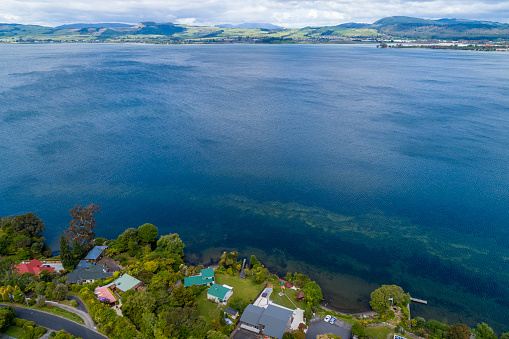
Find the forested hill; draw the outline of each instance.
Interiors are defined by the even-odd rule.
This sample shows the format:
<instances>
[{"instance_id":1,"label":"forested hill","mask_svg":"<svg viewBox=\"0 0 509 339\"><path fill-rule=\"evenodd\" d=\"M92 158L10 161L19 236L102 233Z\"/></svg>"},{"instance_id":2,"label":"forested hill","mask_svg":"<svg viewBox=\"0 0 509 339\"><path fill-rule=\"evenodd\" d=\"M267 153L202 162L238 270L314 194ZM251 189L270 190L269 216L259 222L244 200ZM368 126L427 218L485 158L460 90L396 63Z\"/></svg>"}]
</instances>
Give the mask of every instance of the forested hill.
<instances>
[{"instance_id":1,"label":"forested hill","mask_svg":"<svg viewBox=\"0 0 509 339\"><path fill-rule=\"evenodd\" d=\"M75 24L52 27L32 25L8 24L0 24L0 42L143 42L166 43L230 43L235 42L280 43L310 42L317 43L349 43L359 41L372 41L382 39L418 39L473 40L509 40L509 25L495 22L455 19L448 19L430 20L410 17L394 16L381 19L372 24L352 23L321 27L306 27L298 29L288 29L268 24L220 25L213 27L178 25L171 23L142 22L135 25L107 23L101 24Z\"/></svg>"}]
</instances>

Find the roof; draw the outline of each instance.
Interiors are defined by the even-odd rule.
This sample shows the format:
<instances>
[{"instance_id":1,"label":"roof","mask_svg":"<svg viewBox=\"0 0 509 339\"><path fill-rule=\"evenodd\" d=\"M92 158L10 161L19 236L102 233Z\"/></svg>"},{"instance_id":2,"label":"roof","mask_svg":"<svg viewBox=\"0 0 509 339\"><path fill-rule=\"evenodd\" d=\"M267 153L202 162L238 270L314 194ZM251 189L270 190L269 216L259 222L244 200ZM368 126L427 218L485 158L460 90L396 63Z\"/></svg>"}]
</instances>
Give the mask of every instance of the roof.
<instances>
[{"instance_id":1,"label":"roof","mask_svg":"<svg viewBox=\"0 0 509 339\"><path fill-rule=\"evenodd\" d=\"M225 313L233 317L234 317L238 316L239 312L239 311L230 307L226 307L225 311L224 309L224 313Z\"/></svg>"},{"instance_id":2,"label":"roof","mask_svg":"<svg viewBox=\"0 0 509 339\"><path fill-rule=\"evenodd\" d=\"M127 291L134 288L134 287L140 283L141 283L141 281L127 274L124 274L113 282L113 284L122 291Z\"/></svg>"},{"instance_id":3,"label":"roof","mask_svg":"<svg viewBox=\"0 0 509 339\"><path fill-rule=\"evenodd\" d=\"M255 306L251 304L249 304L244 311L240 319L241 322L244 322L248 324L258 326L259 324L259 320L261 316L265 309L260 307Z\"/></svg>"},{"instance_id":4,"label":"roof","mask_svg":"<svg viewBox=\"0 0 509 339\"><path fill-rule=\"evenodd\" d=\"M265 326L263 330L263 333L273 337L281 339L286 330L286 327L294 311L284 308L275 306L271 304L264 311L260 318L259 323Z\"/></svg>"},{"instance_id":5,"label":"roof","mask_svg":"<svg viewBox=\"0 0 509 339\"><path fill-rule=\"evenodd\" d=\"M214 278L214 273L213 268L206 268L208 269L203 269L200 271L200 275L205 278Z\"/></svg>"},{"instance_id":6,"label":"roof","mask_svg":"<svg viewBox=\"0 0 509 339\"><path fill-rule=\"evenodd\" d=\"M101 287L97 287L94 291L94 292L98 297L102 297L107 298L110 302L111 303L115 303L116 301L116 299L108 288L108 286L103 286Z\"/></svg>"},{"instance_id":7,"label":"roof","mask_svg":"<svg viewBox=\"0 0 509 339\"><path fill-rule=\"evenodd\" d=\"M18 271L19 274L30 273L37 275L43 270L47 270L50 273L56 268L43 265L41 262L36 259L32 259L29 263L22 263L14 266Z\"/></svg>"},{"instance_id":8,"label":"roof","mask_svg":"<svg viewBox=\"0 0 509 339\"><path fill-rule=\"evenodd\" d=\"M228 288L217 284L213 284L209 289L207 292L207 294L209 294L222 300L223 299L224 299L226 295L231 289Z\"/></svg>"},{"instance_id":9,"label":"roof","mask_svg":"<svg viewBox=\"0 0 509 339\"><path fill-rule=\"evenodd\" d=\"M108 272L106 267L96 265L89 268L90 269L80 268L76 269L72 272L67 275L67 283L79 283L86 280L93 280L104 279L112 276L114 272Z\"/></svg>"},{"instance_id":10,"label":"roof","mask_svg":"<svg viewBox=\"0 0 509 339\"><path fill-rule=\"evenodd\" d=\"M187 287L194 285L203 285L211 283L215 282L214 281L214 272L212 268L207 268L209 269L202 269L199 275L184 278L184 286Z\"/></svg>"},{"instance_id":11,"label":"roof","mask_svg":"<svg viewBox=\"0 0 509 339\"><path fill-rule=\"evenodd\" d=\"M103 250L108 248L108 246L95 246L87 255L85 258L85 260L96 260L101 254Z\"/></svg>"},{"instance_id":12,"label":"roof","mask_svg":"<svg viewBox=\"0 0 509 339\"><path fill-rule=\"evenodd\" d=\"M305 294L303 292L299 291L298 290L295 294L296 298L301 299L305 297Z\"/></svg>"},{"instance_id":13,"label":"roof","mask_svg":"<svg viewBox=\"0 0 509 339\"><path fill-rule=\"evenodd\" d=\"M92 264L84 260L80 260L76 268L78 268L76 269L82 268L86 269L92 266Z\"/></svg>"},{"instance_id":14,"label":"roof","mask_svg":"<svg viewBox=\"0 0 509 339\"><path fill-rule=\"evenodd\" d=\"M269 336L281 339L286 330L286 327L294 311L270 304L266 309L249 304L246 308L240 320L254 326L263 325L263 334L269 335Z\"/></svg>"}]
</instances>

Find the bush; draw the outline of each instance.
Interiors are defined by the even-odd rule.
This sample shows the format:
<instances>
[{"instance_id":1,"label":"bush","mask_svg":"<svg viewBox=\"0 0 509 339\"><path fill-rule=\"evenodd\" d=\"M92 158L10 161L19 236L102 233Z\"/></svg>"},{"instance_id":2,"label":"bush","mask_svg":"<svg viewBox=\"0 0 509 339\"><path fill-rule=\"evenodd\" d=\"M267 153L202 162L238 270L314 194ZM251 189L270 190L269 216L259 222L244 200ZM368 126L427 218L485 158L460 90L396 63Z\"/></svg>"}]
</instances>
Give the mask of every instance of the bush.
<instances>
[{"instance_id":1,"label":"bush","mask_svg":"<svg viewBox=\"0 0 509 339\"><path fill-rule=\"evenodd\" d=\"M56 336L56 332L54 331L52 331L49 336L52 338Z\"/></svg>"},{"instance_id":2,"label":"bush","mask_svg":"<svg viewBox=\"0 0 509 339\"><path fill-rule=\"evenodd\" d=\"M74 308L78 308L78 304L77 301L73 299L73 300L70 301L71 306L76 307Z\"/></svg>"},{"instance_id":3,"label":"bush","mask_svg":"<svg viewBox=\"0 0 509 339\"><path fill-rule=\"evenodd\" d=\"M20 328L24 326L24 325L27 321L28 320L18 318L14 318L16 319L15 324L15 326L20 327Z\"/></svg>"},{"instance_id":4,"label":"bush","mask_svg":"<svg viewBox=\"0 0 509 339\"><path fill-rule=\"evenodd\" d=\"M46 328L42 327L36 327L34 333L36 338L37 338L41 337L45 332L46 334Z\"/></svg>"},{"instance_id":5,"label":"bush","mask_svg":"<svg viewBox=\"0 0 509 339\"><path fill-rule=\"evenodd\" d=\"M32 327L36 327L36 323L33 321L26 321L23 326L23 328L30 326Z\"/></svg>"}]
</instances>

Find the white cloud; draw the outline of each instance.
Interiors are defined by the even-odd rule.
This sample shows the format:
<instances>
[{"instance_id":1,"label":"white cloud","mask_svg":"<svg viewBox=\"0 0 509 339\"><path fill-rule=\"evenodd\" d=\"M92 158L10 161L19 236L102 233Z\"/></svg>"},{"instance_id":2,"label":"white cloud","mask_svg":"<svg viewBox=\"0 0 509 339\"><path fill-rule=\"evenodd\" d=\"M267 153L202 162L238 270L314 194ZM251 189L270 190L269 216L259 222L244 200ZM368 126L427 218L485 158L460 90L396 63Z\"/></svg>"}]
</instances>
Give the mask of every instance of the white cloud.
<instances>
[{"instance_id":1,"label":"white cloud","mask_svg":"<svg viewBox=\"0 0 509 339\"><path fill-rule=\"evenodd\" d=\"M222 23L267 22L287 27L335 25L346 22L372 22L386 16L403 15L427 18L436 18L449 17L491 20L509 22L509 1L489 0L434 0L430 1L380 0L106 0L0 0L0 22L50 25L54 26L65 23L88 22L117 22L136 23L142 21L173 22L194 25L213 25Z\"/></svg>"}]
</instances>

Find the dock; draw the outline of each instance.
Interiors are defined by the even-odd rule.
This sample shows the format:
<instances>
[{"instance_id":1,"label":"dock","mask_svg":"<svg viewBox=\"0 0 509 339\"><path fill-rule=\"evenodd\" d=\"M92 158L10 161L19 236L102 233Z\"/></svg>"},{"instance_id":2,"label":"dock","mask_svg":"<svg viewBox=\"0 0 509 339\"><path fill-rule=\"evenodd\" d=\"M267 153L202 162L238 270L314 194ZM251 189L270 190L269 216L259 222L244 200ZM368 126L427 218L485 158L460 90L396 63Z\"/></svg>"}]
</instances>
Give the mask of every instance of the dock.
<instances>
[{"instance_id":1,"label":"dock","mask_svg":"<svg viewBox=\"0 0 509 339\"><path fill-rule=\"evenodd\" d=\"M416 298L412 298L411 296L410 301L413 302L421 304L427 305L427 301L425 300L418 299Z\"/></svg>"}]
</instances>

